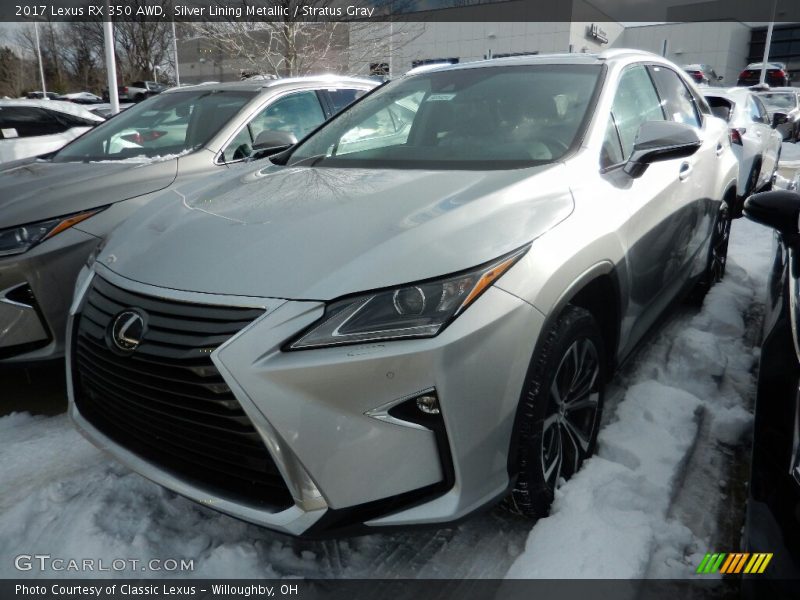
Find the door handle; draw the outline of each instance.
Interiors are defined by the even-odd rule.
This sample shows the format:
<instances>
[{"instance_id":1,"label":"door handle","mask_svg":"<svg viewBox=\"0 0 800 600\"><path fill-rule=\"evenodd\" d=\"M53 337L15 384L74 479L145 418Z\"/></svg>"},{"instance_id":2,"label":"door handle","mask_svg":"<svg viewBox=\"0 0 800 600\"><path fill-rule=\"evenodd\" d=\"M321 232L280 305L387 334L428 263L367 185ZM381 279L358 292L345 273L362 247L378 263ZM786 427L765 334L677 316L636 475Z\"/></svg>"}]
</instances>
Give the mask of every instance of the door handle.
<instances>
[{"instance_id":1,"label":"door handle","mask_svg":"<svg viewBox=\"0 0 800 600\"><path fill-rule=\"evenodd\" d=\"M690 175L693 169L691 164L684 162L681 166L679 172L679 179L684 182Z\"/></svg>"},{"instance_id":2,"label":"door handle","mask_svg":"<svg viewBox=\"0 0 800 600\"><path fill-rule=\"evenodd\" d=\"M724 145L720 142L719 142L716 147L716 156L719 157L723 154L724 150Z\"/></svg>"}]
</instances>

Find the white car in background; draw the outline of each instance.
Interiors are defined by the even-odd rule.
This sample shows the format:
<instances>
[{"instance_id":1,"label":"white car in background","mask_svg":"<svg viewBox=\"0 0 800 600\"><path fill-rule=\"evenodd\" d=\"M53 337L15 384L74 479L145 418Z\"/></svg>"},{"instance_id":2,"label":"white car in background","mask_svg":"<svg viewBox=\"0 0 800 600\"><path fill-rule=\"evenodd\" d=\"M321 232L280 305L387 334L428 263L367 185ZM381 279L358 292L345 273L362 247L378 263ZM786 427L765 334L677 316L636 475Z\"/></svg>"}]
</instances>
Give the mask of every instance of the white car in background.
<instances>
[{"instance_id":1,"label":"white car in background","mask_svg":"<svg viewBox=\"0 0 800 600\"><path fill-rule=\"evenodd\" d=\"M105 120L102 116L93 113L74 103L49 100L0 100L0 163L44 155L58 150L71 141Z\"/></svg>"},{"instance_id":2,"label":"white car in background","mask_svg":"<svg viewBox=\"0 0 800 600\"><path fill-rule=\"evenodd\" d=\"M738 199L733 211L734 216L740 215L744 199L755 192L771 189L781 152L782 135L772 126L768 111L757 95L744 88L721 89L704 89L703 93L714 115L726 121L729 127L731 144L739 163L739 171L737 179L737 191Z\"/></svg>"},{"instance_id":3,"label":"white car in background","mask_svg":"<svg viewBox=\"0 0 800 600\"><path fill-rule=\"evenodd\" d=\"M89 92L84 91L82 92L77 92L60 95L55 99L63 101L72 102L78 104L83 104L90 105L103 103L103 99L101 97Z\"/></svg>"}]
</instances>

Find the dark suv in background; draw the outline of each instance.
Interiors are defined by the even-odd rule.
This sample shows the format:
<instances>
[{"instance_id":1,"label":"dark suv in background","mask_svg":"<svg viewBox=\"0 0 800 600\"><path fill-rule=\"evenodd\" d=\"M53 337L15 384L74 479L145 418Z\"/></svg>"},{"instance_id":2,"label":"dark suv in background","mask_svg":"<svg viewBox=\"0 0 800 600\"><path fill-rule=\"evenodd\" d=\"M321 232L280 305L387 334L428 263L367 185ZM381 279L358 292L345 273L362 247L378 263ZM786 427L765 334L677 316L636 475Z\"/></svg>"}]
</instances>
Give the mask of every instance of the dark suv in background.
<instances>
[{"instance_id":1,"label":"dark suv in background","mask_svg":"<svg viewBox=\"0 0 800 600\"><path fill-rule=\"evenodd\" d=\"M767 70L765 79L765 83L772 87L781 87L789 85L790 78L785 63L771 63L767 64ZM738 86L750 86L760 84L760 74L763 63L750 63L740 74L737 83Z\"/></svg>"}]
</instances>

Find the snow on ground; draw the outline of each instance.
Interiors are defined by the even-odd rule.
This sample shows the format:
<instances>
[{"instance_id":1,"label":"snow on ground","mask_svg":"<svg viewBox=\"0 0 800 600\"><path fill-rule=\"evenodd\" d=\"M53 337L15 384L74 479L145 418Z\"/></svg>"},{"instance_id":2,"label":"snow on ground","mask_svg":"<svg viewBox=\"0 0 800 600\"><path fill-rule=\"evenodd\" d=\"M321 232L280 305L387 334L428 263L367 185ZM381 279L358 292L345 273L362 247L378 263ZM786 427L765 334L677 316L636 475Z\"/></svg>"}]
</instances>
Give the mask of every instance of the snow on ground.
<instances>
[{"instance_id":1,"label":"snow on ground","mask_svg":"<svg viewBox=\"0 0 800 600\"><path fill-rule=\"evenodd\" d=\"M536 523L521 554L507 573L510 578L608 578L685 577L693 572L708 545L708 539L698 538L691 522L682 522L671 514L671 504L679 493L686 463L701 432L701 422L707 421L710 434L705 444L735 445L747 431L752 419L747 406L755 383L751 372L758 352L746 343L745 313L763 299L772 251L770 230L740 219L733 224L727 276L710 291L699 314L671 322L637 359L623 396L609 424L600 431L597 453L574 478L559 489L550 516ZM720 495L715 480L707 490L712 498ZM714 527L703 532L708 536L715 534ZM713 508L711 500L704 508Z\"/></svg>"},{"instance_id":2,"label":"snow on ground","mask_svg":"<svg viewBox=\"0 0 800 600\"><path fill-rule=\"evenodd\" d=\"M761 298L770 259L771 232L741 219L734 224L728 273L724 282L711 290L701 311L680 307L658 334L616 378L607 398L606 421L599 438L598 454L574 478L559 489L551 516L535 524L497 509L455 526L318 542L301 542L236 520L182 498L125 469L89 444L73 429L66 415L39 417L16 413L0 418L0 577L38 576L36 571L17 573L12 563L16 555L42 553L61 558L194 559L194 576L215 577L442 577L457 578L508 577L685 577L715 533L716 520L699 527L686 506L699 504L696 499L683 499L682 481L701 480L690 489L702 499L719 497L718 478L699 477L725 446L737 442L751 421L746 403L753 386L751 371L756 354L746 341L747 315ZM97 575L140 576L128 570ZM79 576L86 574L63 571L54 575ZM147 572L147 576L175 574Z\"/></svg>"}]
</instances>

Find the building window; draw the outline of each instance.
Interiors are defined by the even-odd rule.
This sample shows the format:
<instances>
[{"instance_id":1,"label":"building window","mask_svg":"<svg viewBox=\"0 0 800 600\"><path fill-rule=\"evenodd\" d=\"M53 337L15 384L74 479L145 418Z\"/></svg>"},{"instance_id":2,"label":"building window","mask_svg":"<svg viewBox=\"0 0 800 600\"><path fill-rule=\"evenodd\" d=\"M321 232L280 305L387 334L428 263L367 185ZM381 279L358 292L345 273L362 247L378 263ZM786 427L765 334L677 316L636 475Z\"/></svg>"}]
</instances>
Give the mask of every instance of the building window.
<instances>
[{"instance_id":1,"label":"building window","mask_svg":"<svg viewBox=\"0 0 800 600\"><path fill-rule=\"evenodd\" d=\"M435 59L420 59L412 61L412 68L415 68L431 64L458 64L460 60L459 58L437 58Z\"/></svg>"}]
</instances>

